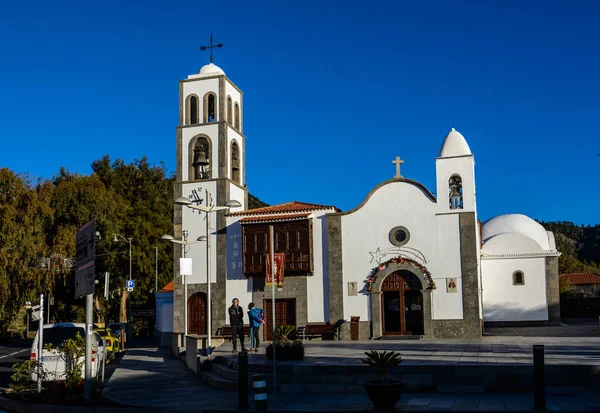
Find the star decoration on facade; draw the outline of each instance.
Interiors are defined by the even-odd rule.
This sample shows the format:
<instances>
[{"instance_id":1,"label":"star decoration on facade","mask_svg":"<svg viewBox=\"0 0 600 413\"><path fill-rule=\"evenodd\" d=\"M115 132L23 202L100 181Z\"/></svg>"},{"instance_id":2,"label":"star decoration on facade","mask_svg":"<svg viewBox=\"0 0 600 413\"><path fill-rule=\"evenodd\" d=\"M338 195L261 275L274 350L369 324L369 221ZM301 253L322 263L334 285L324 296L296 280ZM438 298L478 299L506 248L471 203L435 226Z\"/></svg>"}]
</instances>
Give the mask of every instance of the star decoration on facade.
<instances>
[{"instance_id":1,"label":"star decoration on facade","mask_svg":"<svg viewBox=\"0 0 600 413\"><path fill-rule=\"evenodd\" d=\"M369 252L372 258L371 257L370 263L373 263L373 261L377 262L377 264L380 264L382 260L387 254L381 252L380 248L377 248L375 252Z\"/></svg>"}]
</instances>

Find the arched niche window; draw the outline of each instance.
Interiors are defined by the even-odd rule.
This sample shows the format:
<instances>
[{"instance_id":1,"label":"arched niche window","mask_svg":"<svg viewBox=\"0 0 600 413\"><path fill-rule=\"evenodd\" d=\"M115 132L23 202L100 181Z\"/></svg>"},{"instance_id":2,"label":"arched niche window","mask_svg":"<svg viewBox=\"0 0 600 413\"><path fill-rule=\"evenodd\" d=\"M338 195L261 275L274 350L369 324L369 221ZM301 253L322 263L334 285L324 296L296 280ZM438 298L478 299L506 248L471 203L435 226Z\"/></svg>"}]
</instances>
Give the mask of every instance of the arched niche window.
<instances>
[{"instance_id":1,"label":"arched niche window","mask_svg":"<svg viewBox=\"0 0 600 413\"><path fill-rule=\"evenodd\" d=\"M522 285L524 285L524 273L521 271L515 271L513 274L513 285L517 286Z\"/></svg>"},{"instance_id":2,"label":"arched niche window","mask_svg":"<svg viewBox=\"0 0 600 413\"><path fill-rule=\"evenodd\" d=\"M189 180L196 180L211 179L211 149L210 140L206 137L200 136L190 142L189 152L190 158Z\"/></svg>"},{"instance_id":3,"label":"arched niche window","mask_svg":"<svg viewBox=\"0 0 600 413\"><path fill-rule=\"evenodd\" d=\"M215 122L216 120L216 96L213 92L208 92L204 97L204 123Z\"/></svg>"},{"instance_id":4,"label":"arched niche window","mask_svg":"<svg viewBox=\"0 0 600 413\"><path fill-rule=\"evenodd\" d=\"M191 125L199 123L199 98L195 95L190 95L186 100L186 124Z\"/></svg>"},{"instance_id":5,"label":"arched niche window","mask_svg":"<svg viewBox=\"0 0 600 413\"><path fill-rule=\"evenodd\" d=\"M236 101L234 109L234 127L239 130L240 128L240 112L239 105Z\"/></svg>"},{"instance_id":6,"label":"arched niche window","mask_svg":"<svg viewBox=\"0 0 600 413\"><path fill-rule=\"evenodd\" d=\"M233 117L232 100L230 96L228 96L227 101L227 121L231 124L233 124Z\"/></svg>"},{"instance_id":7,"label":"arched niche window","mask_svg":"<svg viewBox=\"0 0 600 413\"><path fill-rule=\"evenodd\" d=\"M234 141L231 145L231 178L235 183L242 184L240 179L241 175L240 166L240 155L238 143Z\"/></svg>"},{"instance_id":8,"label":"arched niche window","mask_svg":"<svg viewBox=\"0 0 600 413\"><path fill-rule=\"evenodd\" d=\"M449 180L449 203L450 209L463 209L463 201L462 180L459 175L453 175Z\"/></svg>"}]
</instances>

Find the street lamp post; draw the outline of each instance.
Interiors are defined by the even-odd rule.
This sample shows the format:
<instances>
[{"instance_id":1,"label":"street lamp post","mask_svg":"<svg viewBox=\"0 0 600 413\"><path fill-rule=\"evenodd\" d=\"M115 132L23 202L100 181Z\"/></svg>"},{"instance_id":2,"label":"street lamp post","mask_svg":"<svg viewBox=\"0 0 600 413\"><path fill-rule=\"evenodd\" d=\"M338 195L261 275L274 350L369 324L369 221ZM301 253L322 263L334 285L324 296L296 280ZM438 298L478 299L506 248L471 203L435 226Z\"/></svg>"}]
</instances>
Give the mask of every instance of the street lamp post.
<instances>
[{"instance_id":1,"label":"street lamp post","mask_svg":"<svg viewBox=\"0 0 600 413\"><path fill-rule=\"evenodd\" d=\"M177 240L172 236L167 234L160 237L160 239L163 240L178 244L182 246L182 258L185 258L186 252L186 247L197 243L201 241L199 237L197 241L187 242L187 231L183 230L183 240ZM184 275L182 275L183 278L184 288L184 338L188 332L188 323L187 294L187 277Z\"/></svg>"},{"instance_id":2,"label":"street lamp post","mask_svg":"<svg viewBox=\"0 0 600 413\"><path fill-rule=\"evenodd\" d=\"M120 235L116 234L114 234L113 244L117 244L119 243L119 239L117 238L120 238L129 244L129 280L133 279L132 278L132 238L126 238ZM129 327L131 312L131 300L129 297L129 308L127 318L128 327Z\"/></svg>"},{"instance_id":3,"label":"street lamp post","mask_svg":"<svg viewBox=\"0 0 600 413\"><path fill-rule=\"evenodd\" d=\"M212 328L211 323L212 315L211 292L210 256L209 218L211 213L230 209L240 207L242 206L240 202L236 200L229 200L222 206L208 206L208 200L211 199L210 194L207 189L205 191L206 198L205 196L207 206L195 205L190 199L183 197L178 197L174 202L175 204L185 206L191 209L203 212L206 214L204 219L206 220L206 249L207 271L207 324L208 328L207 341L207 354L210 355L212 351L212 345L211 341L212 335ZM199 237L198 240L203 240L203 237Z\"/></svg>"}]
</instances>

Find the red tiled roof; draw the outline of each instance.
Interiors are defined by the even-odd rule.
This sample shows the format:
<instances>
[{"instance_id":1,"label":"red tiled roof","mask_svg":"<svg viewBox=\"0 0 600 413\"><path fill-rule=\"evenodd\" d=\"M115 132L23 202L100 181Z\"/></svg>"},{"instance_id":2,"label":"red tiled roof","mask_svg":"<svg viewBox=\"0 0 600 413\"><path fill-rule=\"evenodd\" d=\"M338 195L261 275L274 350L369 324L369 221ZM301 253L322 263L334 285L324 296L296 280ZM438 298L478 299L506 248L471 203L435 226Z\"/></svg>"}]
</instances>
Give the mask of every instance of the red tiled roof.
<instances>
[{"instance_id":1,"label":"red tiled roof","mask_svg":"<svg viewBox=\"0 0 600 413\"><path fill-rule=\"evenodd\" d=\"M172 281L170 282L160 290L158 291L161 292L173 292L174 290L174 281Z\"/></svg>"},{"instance_id":2,"label":"red tiled roof","mask_svg":"<svg viewBox=\"0 0 600 413\"><path fill-rule=\"evenodd\" d=\"M334 206L322 205L295 201L287 203L271 206L258 208L250 210L235 212L228 215L230 216L260 215L267 214L296 213L330 209L340 210Z\"/></svg>"},{"instance_id":3,"label":"red tiled roof","mask_svg":"<svg viewBox=\"0 0 600 413\"><path fill-rule=\"evenodd\" d=\"M559 276L562 278L566 278L572 286L573 285L596 284L600 284L600 275L592 273L573 273L571 274L563 274Z\"/></svg>"},{"instance_id":4,"label":"red tiled roof","mask_svg":"<svg viewBox=\"0 0 600 413\"><path fill-rule=\"evenodd\" d=\"M266 222L285 221L289 221L305 219L311 214L305 213L303 214L291 214L271 216L247 217L240 220L239 222L243 224L255 223Z\"/></svg>"}]
</instances>

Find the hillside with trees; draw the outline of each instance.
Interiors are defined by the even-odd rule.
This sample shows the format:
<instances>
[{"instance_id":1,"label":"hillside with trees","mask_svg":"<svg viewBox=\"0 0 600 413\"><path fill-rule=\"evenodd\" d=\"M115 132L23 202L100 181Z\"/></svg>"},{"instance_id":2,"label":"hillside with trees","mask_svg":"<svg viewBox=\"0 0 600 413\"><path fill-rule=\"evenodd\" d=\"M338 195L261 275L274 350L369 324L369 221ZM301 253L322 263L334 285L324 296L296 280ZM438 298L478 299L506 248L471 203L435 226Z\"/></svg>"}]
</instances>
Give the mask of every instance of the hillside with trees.
<instances>
[{"instance_id":1,"label":"hillside with trees","mask_svg":"<svg viewBox=\"0 0 600 413\"><path fill-rule=\"evenodd\" d=\"M559 260L559 274L572 273L588 272L600 274L600 225L588 226L583 225L579 226L569 222L549 222L539 221L546 228L545 229L554 233L557 248L562 254Z\"/></svg>"}]
</instances>

